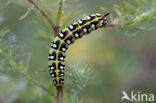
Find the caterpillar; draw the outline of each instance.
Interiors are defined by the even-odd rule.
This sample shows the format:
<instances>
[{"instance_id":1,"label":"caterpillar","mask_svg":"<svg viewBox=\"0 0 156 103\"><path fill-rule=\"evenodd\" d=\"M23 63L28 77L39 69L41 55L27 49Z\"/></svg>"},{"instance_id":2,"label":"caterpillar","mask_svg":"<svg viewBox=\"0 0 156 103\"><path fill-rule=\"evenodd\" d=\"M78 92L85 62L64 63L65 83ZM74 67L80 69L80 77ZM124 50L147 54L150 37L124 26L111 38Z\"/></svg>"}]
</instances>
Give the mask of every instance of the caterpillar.
<instances>
[{"instance_id":1,"label":"caterpillar","mask_svg":"<svg viewBox=\"0 0 156 103\"><path fill-rule=\"evenodd\" d=\"M75 42L75 40L79 39L80 38L84 35L89 34L92 30L96 30L96 29L104 26L108 23L107 22L106 16L110 14L108 13L104 15L96 13L97 14L92 14L79 20L78 21L73 23L66 28L65 28L59 32L58 36L53 40L49 51L49 57L48 55L49 64L49 68L50 74L53 79L53 82L56 88L62 88L64 83L64 79L65 63L64 64L65 58L65 53L70 45Z\"/></svg>"}]
</instances>

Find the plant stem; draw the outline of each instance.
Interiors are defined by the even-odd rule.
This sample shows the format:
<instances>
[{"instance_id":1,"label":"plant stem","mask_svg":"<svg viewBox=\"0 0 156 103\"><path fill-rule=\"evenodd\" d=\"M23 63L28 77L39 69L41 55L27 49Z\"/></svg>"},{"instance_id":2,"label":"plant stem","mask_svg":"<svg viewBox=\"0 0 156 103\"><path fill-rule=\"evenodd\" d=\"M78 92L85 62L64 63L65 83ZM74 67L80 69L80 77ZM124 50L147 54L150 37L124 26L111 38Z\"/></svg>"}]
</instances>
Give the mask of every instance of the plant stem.
<instances>
[{"instance_id":1,"label":"plant stem","mask_svg":"<svg viewBox=\"0 0 156 103\"><path fill-rule=\"evenodd\" d=\"M59 6L57 18L57 24L56 22L57 30L57 35L59 33L60 29L61 25L60 27L60 22L62 17L62 13L63 1L61 0L59 2Z\"/></svg>"},{"instance_id":2,"label":"plant stem","mask_svg":"<svg viewBox=\"0 0 156 103\"><path fill-rule=\"evenodd\" d=\"M54 35L55 35L59 34L56 32L58 31L57 28L53 22L50 18L45 11L44 11L32 0L27 0L33 5L34 5L35 8L40 11L40 12L43 16L44 17L47 19L51 26L54 31Z\"/></svg>"},{"instance_id":3,"label":"plant stem","mask_svg":"<svg viewBox=\"0 0 156 103\"><path fill-rule=\"evenodd\" d=\"M57 96L51 92L49 91L51 90L49 90L39 82L31 77L29 74L26 74L27 78L33 82L34 83L41 88L46 92L52 96L56 99L57 99Z\"/></svg>"},{"instance_id":4,"label":"plant stem","mask_svg":"<svg viewBox=\"0 0 156 103\"><path fill-rule=\"evenodd\" d=\"M57 28L57 34L59 33L60 29L60 23L62 15L62 13L63 1L61 0L59 2L59 6L58 13L56 26ZM64 102L63 99L64 101L63 96L63 87L61 88L58 87L57 90L57 103L64 103ZM56 37L58 35L53 35Z\"/></svg>"},{"instance_id":5,"label":"plant stem","mask_svg":"<svg viewBox=\"0 0 156 103\"><path fill-rule=\"evenodd\" d=\"M63 98L63 88L57 88L57 103L64 103Z\"/></svg>"},{"instance_id":6,"label":"plant stem","mask_svg":"<svg viewBox=\"0 0 156 103\"><path fill-rule=\"evenodd\" d=\"M47 12L45 12L32 0L27 0L33 5L34 5L35 8L40 11L42 15L46 18L52 27L52 28L54 31L54 36L55 38L58 34L60 30L60 23L62 16L62 11L63 1L61 0L59 2L59 6L57 20L56 25L55 25L48 15L45 13ZM36 84L40 87L45 91L55 98L57 102L58 103L64 103L63 98L63 87L61 88L57 88L57 95L56 96L52 93L45 87L37 81L32 78L32 77L28 75L27 77Z\"/></svg>"},{"instance_id":7,"label":"plant stem","mask_svg":"<svg viewBox=\"0 0 156 103\"><path fill-rule=\"evenodd\" d=\"M113 27L119 25L117 24L106 24L105 27Z\"/></svg>"},{"instance_id":8,"label":"plant stem","mask_svg":"<svg viewBox=\"0 0 156 103\"><path fill-rule=\"evenodd\" d=\"M55 38L58 34L60 30L60 22L62 17L62 13L63 1L61 0L59 2L58 16L57 17L56 26L51 19L50 19L46 13L47 12L45 12L40 8L39 7L33 0L27 0L33 5L34 5L35 8L40 11L42 15L46 18L52 27L52 28L54 31L54 36ZM57 89L57 95L56 96L51 92L44 86L36 80L32 78L32 77L27 74L27 78L40 87L45 91L55 98L57 102L58 103L64 103L63 94L63 87L60 88L59 86ZM104 27L113 27L117 25L114 24L108 24Z\"/></svg>"}]
</instances>

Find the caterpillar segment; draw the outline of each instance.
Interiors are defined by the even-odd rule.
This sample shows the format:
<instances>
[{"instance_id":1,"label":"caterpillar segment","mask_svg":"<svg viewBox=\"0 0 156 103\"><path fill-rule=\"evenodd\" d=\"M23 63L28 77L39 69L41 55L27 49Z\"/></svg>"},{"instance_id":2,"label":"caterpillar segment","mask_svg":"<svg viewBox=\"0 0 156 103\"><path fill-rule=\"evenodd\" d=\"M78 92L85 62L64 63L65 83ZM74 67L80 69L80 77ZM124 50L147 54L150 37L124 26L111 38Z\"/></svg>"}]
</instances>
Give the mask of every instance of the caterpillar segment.
<instances>
[{"instance_id":1,"label":"caterpillar segment","mask_svg":"<svg viewBox=\"0 0 156 103\"><path fill-rule=\"evenodd\" d=\"M75 42L75 40L79 39L80 38L84 35L85 35L89 34L92 30L96 30L96 29L104 26L108 23L107 22L106 16L110 13L108 13L104 15L100 14L92 14L73 23L66 28L60 31L58 35L53 41L51 45L51 47L49 51L49 57L48 55L49 63L49 68L50 74L53 79L53 82L57 89L58 88L62 88L64 83L64 79L65 63L64 64L65 58L65 53L70 45Z\"/></svg>"}]
</instances>

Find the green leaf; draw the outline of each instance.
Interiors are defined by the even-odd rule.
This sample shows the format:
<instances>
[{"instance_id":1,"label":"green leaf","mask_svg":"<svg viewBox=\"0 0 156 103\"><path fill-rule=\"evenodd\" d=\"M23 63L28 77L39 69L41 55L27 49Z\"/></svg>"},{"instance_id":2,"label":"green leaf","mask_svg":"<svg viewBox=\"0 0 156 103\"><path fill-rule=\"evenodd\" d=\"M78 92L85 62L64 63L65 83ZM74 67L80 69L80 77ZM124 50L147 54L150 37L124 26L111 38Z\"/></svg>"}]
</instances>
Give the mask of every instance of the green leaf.
<instances>
[{"instance_id":1,"label":"green leaf","mask_svg":"<svg viewBox=\"0 0 156 103\"><path fill-rule=\"evenodd\" d=\"M39 30L37 35L35 35L35 38L39 40L49 41L51 37L49 36L51 35L47 35L47 33L45 31L41 30Z\"/></svg>"},{"instance_id":2,"label":"green leaf","mask_svg":"<svg viewBox=\"0 0 156 103\"><path fill-rule=\"evenodd\" d=\"M121 13L119 9L121 7L119 5L115 4L114 7L114 9L119 17L121 16Z\"/></svg>"},{"instance_id":3,"label":"green leaf","mask_svg":"<svg viewBox=\"0 0 156 103\"><path fill-rule=\"evenodd\" d=\"M127 2L124 2L125 6L126 7L128 12L133 11L137 10L136 9L134 6Z\"/></svg>"},{"instance_id":4,"label":"green leaf","mask_svg":"<svg viewBox=\"0 0 156 103\"><path fill-rule=\"evenodd\" d=\"M11 68L17 72L20 72L20 70L16 63L11 59L8 60L11 66Z\"/></svg>"},{"instance_id":5,"label":"green leaf","mask_svg":"<svg viewBox=\"0 0 156 103\"><path fill-rule=\"evenodd\" d=\"M27 71L24 65L22 60L20 60L19 64L21 69L22 69L24 74L27 74Z\"/></svg>"},{"instance_id":6,"label":"green leaf","mask_svg":"<svg viewBox=\"0 0 156 103\"><path fill-rule=\"evenodd\" d=\"M10 32L10 30L6 28L4 28L0 30L0 38L4 37L4 36Z\"/></svg>"},{"instance_id":7,"label":"green leaf","mask_svg":"<svg viewBox=\"0 0 156 103\"><path fill-rule=\"evenodd\" d=\"M0 69L0 73L6 73L6 71L1 71Z\"/></svg>"},{"instance_id":8,"label":"green leaf","mask_svg":"<svg viewBox=\"0 0 156 103\"><path fill-rule=\"evenodd\" d=\"M117 25L121 27L116 27L116 30L118 30L122 31L127 34L127 33L131 34L134 33L132 34L140 33L137 31L141 31L149 29L146 26L146 24L143 28L141 24L146 22L146 23L150 24L153 27L151 23L150 22L155 15L156 17L156 4L153 4L153 2L154 0L153 1L149 0L147 3L147 0L135 0L136 3L135 6L126 1L124 1L124 6L115 5L115 8L114 9L116 13L118 16L118 22L115 22L115 23L120 25ZM113 21L114 21L117 19L115 18ZM137 29L140 28L142 29ZM151 5L152 3L152 7Z\"/></svg>"},{"instance_id":9,"label":"green leaf","mask_svg":"<svg viewBox=\"0 0 156 103\"><path fill-rule=\"evenodd\" d=\"M28 65L30 61L32 54L30 53L27 58L26 63L27 69L28 67Z\"/></svg>"}]
</instances>

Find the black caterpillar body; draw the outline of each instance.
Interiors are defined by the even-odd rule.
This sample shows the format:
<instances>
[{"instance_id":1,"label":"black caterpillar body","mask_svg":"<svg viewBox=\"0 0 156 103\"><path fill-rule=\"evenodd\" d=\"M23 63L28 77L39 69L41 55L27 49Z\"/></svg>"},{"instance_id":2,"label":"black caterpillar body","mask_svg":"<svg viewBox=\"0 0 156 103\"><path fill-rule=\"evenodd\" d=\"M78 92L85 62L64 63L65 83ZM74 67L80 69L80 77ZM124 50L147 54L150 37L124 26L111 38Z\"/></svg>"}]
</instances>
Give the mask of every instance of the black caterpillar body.
<instances>
[{"instance_id":1,"label":"black caterpillar body","mask_svg":"<svg viewBox=\"0 0 156 103\"><path fill-rule=\"evenodd\" d=\"M107 21L106 16L110 13L108 13L104 15L100 14L92 14L73 23L66 28L62 30L54 40L51 45L51 47L49 51L49 57L48 55L49 63L49 68L50 74L53 79L53 82L54 84L57 88L60 87L62 88L64 83L64 79L65 63L64 64L65 57L65 53L68 48L68 46L72 44L75 40L80 38L84 35L89 34L92 30L96 30L97 28L105 26L107 23Z\"/></svg>"}]
</instances>

